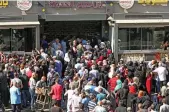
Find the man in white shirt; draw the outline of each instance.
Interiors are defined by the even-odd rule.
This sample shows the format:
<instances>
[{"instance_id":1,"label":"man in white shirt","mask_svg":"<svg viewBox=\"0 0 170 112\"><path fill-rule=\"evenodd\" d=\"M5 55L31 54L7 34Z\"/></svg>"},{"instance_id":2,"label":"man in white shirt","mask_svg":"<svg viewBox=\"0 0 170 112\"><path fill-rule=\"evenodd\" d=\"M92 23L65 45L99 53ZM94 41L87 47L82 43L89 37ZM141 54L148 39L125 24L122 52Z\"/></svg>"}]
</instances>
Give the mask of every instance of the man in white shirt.
<instances>
[{"instance_id":1,"label":"man in white shirt","mask_svg":"<svg viewBox=\"0 0 170 112\"><path fill-rule=\"evenodd\" d=\"M67 112L71 112L71 110L70 106L71 108L72 98L74 94L74 86L71 86L71 90L70 88L69 90L65 92L64 96L67 96Z\"/></svg>"},{"instance_id":2,"label":"man in white shirt","mask_svg":"<svg viewBox=\"0 0 170 112\"><path fill-rule=\"evenodd\" d=\"M160 81L160 87L164 86L163 85L163 82L166 82L167 78L166 80L166 75L168 75L168 72L165 67L163 67L161 62L160 61L159 65L160 66L153 71L155 74L156 72Z\"/></svg>"},{"instance_id":3,"label":"man in white shirt","mask_svg":"<svg viewBox=\"0 0 170 112\"><path fill-rule=\"evenodd\" d=\"M164 97L162 100L163 105L161 106L160 107L160 112L169 112L169 105L166 104L166 101Z\"/></svg>"},{"instance_id":4,"label":"man in white shirt","mask_svg":"<svg viewBox=\"0 0 170 112\"><path fill-rule=\"evenodd\" d=\"M74 93L75 93L72 97L72 105L71 103L72 107L72 112L79 112L83 109L81 109L81 105L82 99L80 95L79 97L79 93L78 89L75 89Z\"/></svg>"},{"instance_id":5,"label":"man in white shirt","mask_svg":"<svg viewBox=\"0 0 170 112\"><path fill-rule=\"evenodd\" d=\"M48 56L44 51L43 49L40 50L41 54L41 57L46 60Z\"/></svg>"}]
</instances>

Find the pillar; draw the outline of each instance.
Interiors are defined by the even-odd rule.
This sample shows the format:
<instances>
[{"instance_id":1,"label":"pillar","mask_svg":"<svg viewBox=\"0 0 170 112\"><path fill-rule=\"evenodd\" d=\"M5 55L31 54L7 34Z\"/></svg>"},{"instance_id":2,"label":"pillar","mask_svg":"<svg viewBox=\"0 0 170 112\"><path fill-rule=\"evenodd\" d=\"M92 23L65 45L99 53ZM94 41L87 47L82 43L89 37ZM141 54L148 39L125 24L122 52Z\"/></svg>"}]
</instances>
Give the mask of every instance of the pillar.
<instances>
[{"instance_id":1,"label":"pillar","mask_svg":"<svg viewBox=\"0 0 170 112\"><path fill-rule=\"evenodd\" d=\"M38 26L40 25L36 26L36 39L35 40L36 44L36 48L39 49L40 49L40 26Z\"/></svg>"},{"instance_id":2,"label":"pillar","mask_svg":"<svg viewBox=\"0 0 170 112\"><path fill-rule=\"evenodd\" d=\"M114 57L117 64L118 60L118 25L116 24L112 24L114 25L110 26L110 31L109 35L111 43L111 48L114 54Z\"/></svg>"}]
</instances>

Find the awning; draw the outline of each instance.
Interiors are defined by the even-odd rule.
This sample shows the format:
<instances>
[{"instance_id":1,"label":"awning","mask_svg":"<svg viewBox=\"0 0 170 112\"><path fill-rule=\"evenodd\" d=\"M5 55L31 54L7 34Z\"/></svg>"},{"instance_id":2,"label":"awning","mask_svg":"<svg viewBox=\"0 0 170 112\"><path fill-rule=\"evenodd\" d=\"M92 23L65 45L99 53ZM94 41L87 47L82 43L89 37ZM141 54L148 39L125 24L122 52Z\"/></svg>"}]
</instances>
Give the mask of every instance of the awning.
<instances>
[{"instance_id":1,"label":"awning","mask_svg":"<svg viewBox=\"0 0 170 112\"><path fill-rule=\"evenodd\" d=\"M132 20L134 19L130 20L115 20L116 23L122 24L126 23L124 24L131 24L131 23L135 24L135 23L137 24L140 23L138 24L143 23L145 24L146 22L146 24L151 23L149 24L156 23L168 23L169 25L169 19L145 19L139 20L141 19L137 20Z\"/></svg>"},{"instance_id":2,"label":"awning","mask_svg":"<svg viewBox=\"0 0 170 112\"><path fill-rule=\"evenodd\" d=\"M30 25L28 26L35 25L39 25L40 24L39 21L36 21L32 22L0 22L0 26L23 26Z\"/></svg>"},{"instance_id":3,"label":"awning","mask_svg":"<svg viewBox=\"0 0 170 112\"><path fill-rule=\"evenodd\" d=\"M47 14L45 20L48 21L81 21L96 20L106 20L106 14L104 13L102 14L84 14L70 15L55 15Z\"/></svg>"}]
</instances>

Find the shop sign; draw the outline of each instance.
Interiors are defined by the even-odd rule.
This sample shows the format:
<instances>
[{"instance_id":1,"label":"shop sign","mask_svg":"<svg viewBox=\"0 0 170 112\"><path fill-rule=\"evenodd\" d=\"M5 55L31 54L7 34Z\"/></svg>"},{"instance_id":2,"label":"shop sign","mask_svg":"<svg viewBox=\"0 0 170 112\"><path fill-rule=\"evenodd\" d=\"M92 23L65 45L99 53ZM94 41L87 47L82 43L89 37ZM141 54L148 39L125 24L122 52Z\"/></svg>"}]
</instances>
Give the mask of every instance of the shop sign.
<instances>
[{"instance_id":1,"label":"shop sign","mask_svg":"<svg viewBox=\"0 0 170 112\"><path fill-rule=\"evenodd\" d=\"M25 11L29 10L32 6L32 0L17 0L17 7L23 11Z\"/></svg>"},{"instance_id":2,"label":"shop sign","mask_svg":"<svg viewBox=\"0 0 170 112\"><path fill-rule=\"evenodd\" d=\"M167 4L168 4L168 0L138 0L138 3L141 4L154 5Z\"/></svg>"},{"instance_id":3,"label":"shop sign","mask_svg":"<svg viewBox=\"0 0 170 112\"><path fill-rule=\"evenodd\" d=\"M8 0L0 0L0 8L6 8L4 7L8 6Z\"/></svg>"},{"instance_id":4,"label":"shop sign","mask_svg":"<svg viewBox=\"0 0 170 112\"><path fill-rule=\"evenodd\" d=\"M101 3L103 2L93 2L91 1L87 2L89 1L85 2L80 2L76 1L78 2L70 1L66 1L60 2L62 1L58 2L60 1L49 1L49 5L50 7L61 8L74 8L72 7L79 8L101 8L103 4Z\"/></svg>"},{"instance_id":5,"label":"shop sign","mask_svg":"<svg viewBox=\"0 0 170 112\"><path fill-rule=\"evenodd\" d=\"M132 8L134 4L134 0L119 0L119 5L124 9L128 9Z\"/></svg>"}]
</instances>

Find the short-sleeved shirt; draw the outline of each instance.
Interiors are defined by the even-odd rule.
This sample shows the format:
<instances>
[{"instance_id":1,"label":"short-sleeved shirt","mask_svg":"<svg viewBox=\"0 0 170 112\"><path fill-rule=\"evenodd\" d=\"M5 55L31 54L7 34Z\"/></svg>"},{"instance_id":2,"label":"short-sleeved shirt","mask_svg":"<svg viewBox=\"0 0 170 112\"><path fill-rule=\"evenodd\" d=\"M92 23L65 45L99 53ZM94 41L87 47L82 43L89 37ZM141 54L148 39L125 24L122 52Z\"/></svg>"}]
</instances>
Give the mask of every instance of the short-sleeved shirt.
<instances>
[{"instance_id":1,"label":"short-sleeved shirt","mask_svg":"<svg viewBox=\"0 0 170 112\"><path fill-rule=\"evenodd\" d=\"M11 104L21 104L21 93L19 89L20 88L18 88L14 86L13 85L10 89L10 94Z\"/></svg>"},{"instance_id":2,"label":"short-sleeved shirt","mask_svg":"<svg viewBox=\"0 0 170 112\"><path fill-rule=\"evenodd\" d=\"M99 94L98 93L96 97L98 102L103 100L106 96L106 94L100 93Z\"/></svg>"},{"instance_id":3,"label":"short-sleeved shirt","mask_svg":"<svg viewBox=\"0 0 170 112\"><path fill-rule=\"evenodd\" d=\"M63 89L61 85L60 84L56 84L52 86L52 99L57 100L61 100L62 98L62 93Z\"/></svg>"},{"instance_id":4,"label":"short-sleeved shirt","mask_svg":"<svg viewBox=\"0 0 170 112\"><path fill-rule=\"evenodd\" d=\"M15 78L11 80L11 83L17 83L17 84L20 88L22 84L22 82L19 78Z\"/></svg>"}]
</instances>

